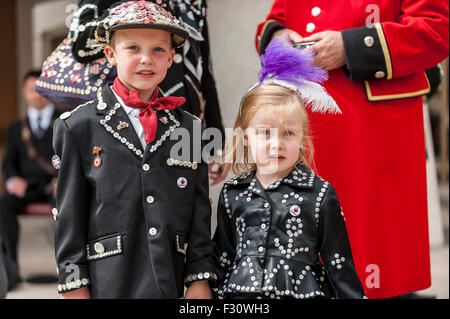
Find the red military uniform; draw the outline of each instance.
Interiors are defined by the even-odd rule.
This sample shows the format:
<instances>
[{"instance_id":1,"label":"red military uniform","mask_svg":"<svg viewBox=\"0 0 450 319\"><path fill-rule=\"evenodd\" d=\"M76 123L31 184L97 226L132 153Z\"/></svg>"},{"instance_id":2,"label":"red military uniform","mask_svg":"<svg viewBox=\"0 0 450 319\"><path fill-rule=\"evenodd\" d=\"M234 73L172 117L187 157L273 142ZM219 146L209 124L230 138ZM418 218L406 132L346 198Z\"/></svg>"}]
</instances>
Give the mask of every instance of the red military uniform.
<instances>
[{"instance_id":1,"label":"red military uniform","mask_svg":"<svg viewBox=\"0 0 450 319\"><path fill-rule=\"evenodd\" d=\"M338 1L316 0L310 1L276 0L266 21L258 27L256 42L259 53L263 53L274 32L282 28L292 29L304 37L326 30L342 31L346 62L344 67L330 71L325 87L334 98L342 111L342 115L326 115L310 112L310 132L315 146L315 162L318 173L334 185L341 200L357 270L369 298L386 298L427 288L431 283L427 216L426 157L421 96L430 90L424 71L442 61L448 54L448 2L440 0L390 0L370 1Z\"/></svg>"}]
</instances>

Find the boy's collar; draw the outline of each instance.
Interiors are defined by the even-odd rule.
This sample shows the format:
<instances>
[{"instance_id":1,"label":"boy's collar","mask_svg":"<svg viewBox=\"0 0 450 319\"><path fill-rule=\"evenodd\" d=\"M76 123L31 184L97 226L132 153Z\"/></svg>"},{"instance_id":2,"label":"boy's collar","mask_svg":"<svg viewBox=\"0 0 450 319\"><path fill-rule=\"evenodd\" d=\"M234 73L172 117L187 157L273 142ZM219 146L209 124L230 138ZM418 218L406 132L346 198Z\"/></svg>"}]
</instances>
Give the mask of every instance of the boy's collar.
<instances>
[{"instance_id":1,"label":"boy's collar","mask_svg":"<svg viewBox=\"0 0 450 319\"><path fill-rule=\"evenodd\" d=\"M96 114L99 115L103 115L114 105L116 101L120 103L121 105L125 105L121 99L117 98L119 96L113 91L112 87L112 83L108 83L102 88L104 89L99 89L97 93L97 97ZM158 98L163 97L164 97L164 94L162 90L158 87Z\"/></svg>"}]
</instances>

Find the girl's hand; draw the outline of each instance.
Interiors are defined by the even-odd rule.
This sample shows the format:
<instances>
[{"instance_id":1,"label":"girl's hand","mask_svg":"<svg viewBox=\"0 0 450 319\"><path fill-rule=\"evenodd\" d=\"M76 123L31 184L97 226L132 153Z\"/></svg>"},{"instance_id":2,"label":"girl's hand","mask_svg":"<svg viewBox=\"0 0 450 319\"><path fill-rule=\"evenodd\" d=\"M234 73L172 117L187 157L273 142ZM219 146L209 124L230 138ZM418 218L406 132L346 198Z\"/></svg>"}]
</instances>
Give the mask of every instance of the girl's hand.
<instances>
[{"instance_id":1,"label":"girl's hand","mask_svg":"<svg viewBox=\"0 0 450 319\"><path fill-rule=\"evenodd\" d=\"M301 36L296 32L292 30L288 29L282 29L277 31L272 35L272 39L276 38L275 37L287 35L291 42L295 43L302 42L303 38L302 36Z\"/></svg>"},{"instance_id":2,"label":"girl's hand","mask_svg":"<svg viewBox=\"0 0 450 319\"><path fill-rule=\"evenodd\" d=\"M76 290L70 292L64 293L61 296L62 299L91 299L90 291L88 287L83 287Z\"/></svg>"},{"instance_id":3,"label":"girl's hand","mask_svg":"<svg viewBox=\"0 0 450 319\"><path fill-rule=\"evenodd\" d=\"M185 299L212 299L212 294L207 280L204 280L200 281L196 281L190 284L190 285L187 290L185 295Z\"/></svg>"},{"instance_id":4,"label":"girl's hand","mask_svg":"<svg viewBox=\"0 0 450 319\"><path fill-rule=\"evenodd\" d=\"M220 159L214 159L208 164L208 168L209 178L211 182L211 186L213 186L223 181L228 175L230 169L229 165L220 162Z\"/></svg>"}]
</instances>

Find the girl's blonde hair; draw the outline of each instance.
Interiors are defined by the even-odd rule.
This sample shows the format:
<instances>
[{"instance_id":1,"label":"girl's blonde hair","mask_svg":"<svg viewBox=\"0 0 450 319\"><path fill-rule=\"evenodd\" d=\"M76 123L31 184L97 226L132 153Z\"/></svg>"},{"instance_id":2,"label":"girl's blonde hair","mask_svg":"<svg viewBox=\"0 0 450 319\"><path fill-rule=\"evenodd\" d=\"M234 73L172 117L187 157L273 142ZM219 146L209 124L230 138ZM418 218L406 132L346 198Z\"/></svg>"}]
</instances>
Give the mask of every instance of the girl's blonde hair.
<instances>
[{"instance_id":1,"label":"girl's blonde hair","mask_svg":"<svg viewBox=\"0 0 450 319\"><path fill-rule=\"evenodd\" d=\"M283 126L284 121L288 119L292 120L293 116L300 114L301 132L296 132L301 134L302 138L298 160L296 164L302 163L307 167L311 169L313 165L313 157L314 153L312 141L308 134L309 127L308 116L301 96L298 91L292 91L285 87L276 84L266 83L258 86L250 91L242 100L240 111L234 123L233 134L227 141L225 148L224 162L231 167L233 173L239 176L256 170L256 164L249 161L249 151L248 147L244 146L244 132L248 127L253 117L259 109L266 108L271 110L274 118L279 118Z\"/></svg>"}]
</instances>

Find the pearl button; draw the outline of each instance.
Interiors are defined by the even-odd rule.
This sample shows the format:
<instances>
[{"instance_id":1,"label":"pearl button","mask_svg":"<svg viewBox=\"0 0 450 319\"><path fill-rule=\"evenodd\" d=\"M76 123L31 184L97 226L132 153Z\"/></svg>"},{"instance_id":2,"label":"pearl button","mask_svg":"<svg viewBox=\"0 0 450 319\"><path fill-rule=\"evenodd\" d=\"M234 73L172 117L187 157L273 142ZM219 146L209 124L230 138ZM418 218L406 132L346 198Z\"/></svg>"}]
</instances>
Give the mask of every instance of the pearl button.
<instances>
[{"instance_id":1,"label":"pearl button","mask_svg":"<svg viewBox=\"0 0 450 319\"><path fill-rule=\"evenodd\" d=\"M178 53L176 54L175 54L174 58L174 62L177 64L181 63L183 59L182 55Z\"/></svg>"},{"instance_id":2,"label":"pearl button","mask_svg":"<svg viewBox=\"0 0 450 319\"><path fill-rule=\"evenodd\" d=\"M100 243L96 243L94 246L94 250L97 254L101 254L104 253L104 246Z\"/></svg>"},{"instance_id":3,"label":"pearl button","mask_svg":"<svg viewBox=\"0 0 450 319\"><path fill-rule=\"evenodd\" d=\"M261 228L264 229L266 228L266 224L262 223L264 224L261 224Z\"/></svg>"},{"instance_id":4,"label":"pearl button","mask_svg":"<svg viewBox=\"0 0 450 319\"><path fill-rule=\"evenodd\" d=\"M60 116L60 119L65 120L69 118L70 116L71 118L72 113L68 111L64 113Z\"/></svg>"},{"instance_id":5,"label":"pearl button","mask_svg":"<svg viewBox=\"0 0 450 319\"><path fill-rule=\"evenodd\" d=\"M265 203L264 206L264 208L268 208L269 207L269 203Z\"/></svg>"},{"instance_id":6,"label":"pearl button","mask_svg":"<svg viewBox=\"0 0 450 319\"><path fill-rule=\"evenodd\" d=\"M311 10L311 13L313 16L317 16L321 13L321 9L319 7L315 7Z\"/></svg>"},{"instance_id":7,"label":"pearl button","mask_svg":"<svg viewBox=\"0 0 450 319\"><path fill-rule=\"evenodd\" d=\"M379 71L375 73L375 78L380 79L384 77L385 77L385 72L381 71Z\"/></svg>"},{"instance_id":8,"label":"pearl button","mask_svg":"<svg viewBox=\"0 0 450 319\"><path fill-rule=\"evenodd\" d=\"M149 229L149 233L152 237L153 236L157 234L157 232L156 228L153 227Z\"/></svg>"},{"instance_id":9,"label":"pearl button","mask_svg":"<svg viewBox=\"0 0 450 319\"><path fill-rule=\"evenodd\" d=\"M148 196L147 198L147 202L150 204L154 202L154 197L152 196Z\"/></svg>"},{"instance_id":10,"label":"pearl button","mask_svg":"<svg viewBox=\"0 0 450 319\"><path fill-rule=\"evenodd\" d=\"M259 252L263 252L264 251L264 247L260 246L258 249Z\"/></svg>"},{"instance_id":11,"label":"pearl button","mask_svg":"<svg viewBox=\"0 0 450 319\"><path fill-rule=\"evenodd\" d=\"M150 167L148 164L144 164L142 167L144 171L149 171Z\"/></svg>"},{"instance_id":12,"label":"pearl button","mask_svg":"<svg viewBox=\"0 0 450 319\"><path fill-rule=\"evenodd\" d=\"M314 23L308 23L306 27L306 31L310 33L314 31L316 27Z\"/></svg>"},{"instance_id":13,"label":"pearl button","mask_svg":"<svg viewBox=\"0 0 450 319\"><path fill-rule=\"evenodd\" d=\"M366 36L363 41L364 41L364 44L368 47L372 47L374 44L374 38L371 36Z\"/></svg>"}]
</instances>

